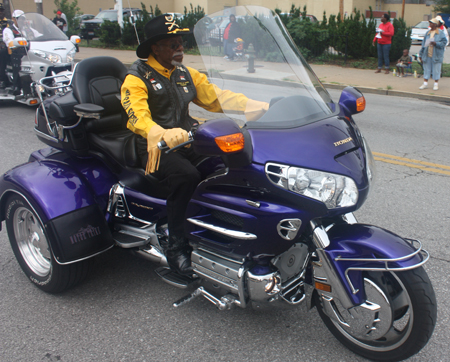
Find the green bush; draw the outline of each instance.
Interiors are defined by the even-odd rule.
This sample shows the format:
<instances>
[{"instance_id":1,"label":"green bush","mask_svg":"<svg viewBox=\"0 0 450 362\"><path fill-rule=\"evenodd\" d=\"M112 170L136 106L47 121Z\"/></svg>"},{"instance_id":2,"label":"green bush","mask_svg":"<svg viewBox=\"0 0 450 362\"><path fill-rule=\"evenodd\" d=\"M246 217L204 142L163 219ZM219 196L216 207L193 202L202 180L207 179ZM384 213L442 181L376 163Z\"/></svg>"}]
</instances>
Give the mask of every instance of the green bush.
<instances>
[{"instance_id":1,"label":"green bush","mask_svg":"<svg viewBox=\"0 0 450 362\"><path fill-rule=\"evenodd\" d=\"M411 28L407 27L404 19L400 18L401 19L393 19L394 35L392 39L392 43L390 51L390 62L396 62L403 54L403 49L410 49L411 43Z\"/></svg>"},{"instance_id":2,"label":"green bush","mask_svg":"<svg viewBox=\"0 0 450 362\"><path fill-rule=\"evenodd\" d=\"M105 44L106 46L111 47L117 46L120 42L121 36L121 30L119 25L118 22L112 22L108 20L105 20L102 24L100 30L101 35L100 38L101 42Z\"/></svg>"},{"instance_id":3,"label":"green bush","mask_svg":"<svg viewBox=\"0 0 450 362\"><path fill-rule=\"evenodd\" d=\"M178 25L182 28L188 28L192 30L198 21L205 16L204 8L198 6L194 9L191 2L189 13L186 7L184 7L184 16L182 20L177 19ZM185 44L185 48L191 49L197 46L194 35L187 35L183 37ZM206 36L206 28L205 30L205 38Z\"/></svg>"}]
</instances>

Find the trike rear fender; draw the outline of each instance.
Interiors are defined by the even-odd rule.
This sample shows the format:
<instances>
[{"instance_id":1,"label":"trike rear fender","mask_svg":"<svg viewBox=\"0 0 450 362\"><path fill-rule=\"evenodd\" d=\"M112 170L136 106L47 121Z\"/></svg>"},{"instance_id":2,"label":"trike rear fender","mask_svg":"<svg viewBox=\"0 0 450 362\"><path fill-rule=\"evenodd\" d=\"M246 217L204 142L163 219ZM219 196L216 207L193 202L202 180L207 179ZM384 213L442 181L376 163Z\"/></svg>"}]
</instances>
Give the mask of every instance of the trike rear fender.
<instances>
[{"instance_id":1,"label":"trike rear fender","mask_svg":"<svg viewBox=\"0 0 450 362\"><path fill-rule=\"evenodd\" d=\"M30 204L40 218L49 239L54 256L58 263L65 264L87 258L108 249L113 246L113 240L102 209L106 209L107 196L97 195L85 176L76 171L67 164L50 160L26 163L7 172L0 178L0 221L5 220L8 196L12 194L19 194ZM90 173L100 174L99 170L90 169Z\"/></svg>"}]
</instances>

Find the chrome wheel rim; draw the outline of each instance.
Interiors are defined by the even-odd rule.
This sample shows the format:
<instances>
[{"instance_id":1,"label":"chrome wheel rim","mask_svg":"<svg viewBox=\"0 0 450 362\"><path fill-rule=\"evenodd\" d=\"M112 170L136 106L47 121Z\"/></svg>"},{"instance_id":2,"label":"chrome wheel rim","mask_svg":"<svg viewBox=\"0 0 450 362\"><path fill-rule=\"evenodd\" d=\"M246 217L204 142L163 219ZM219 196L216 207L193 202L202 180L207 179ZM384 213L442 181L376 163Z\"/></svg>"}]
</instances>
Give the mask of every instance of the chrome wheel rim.
<instances>
[{"instance_id":1,"label":"chrome wheel rim","mask_svg":"<svg viewBox=\"0 0 450 362\"><path fill-rule=\"evenodd\" d=\"M383 313L385 318L388 319L388 326L384 325L382 328L384 330L381 337L378 335L376 339L371 339L364 335L353 333L332 319L331 320L335 326L341 333L346 338L357 345L365 349L380 352L387 352L395 349L401 346L409 337L412 331L414 316L412 308L412 303L408 293L404 285L401 281L395 274L391 273L400 288L392 295L388 297L386 291L384 291L369 279L365 279L365 288L370 287L371 291L368 294L368 302L371 302L371 296L380 299L390 300L383 307L389 306L392 318L388 317L386 312ZM341 312L345 311L342 307ZM373 324L376 325L376 320ZM377 323L383 323L383 321Z\"/></svg>"},{"instance_id":2,"label":"chrome wheel rim","mask_svg":"<svg viewBox=\"0 0 450 362\"><path fill-rule=\"evenodd\" d=\"M51 267L51 255L48 242L38 218L28 208L20 207L15 212L13 221L15 238L20 252L29 269L35 274L40 277L45 277L50 273Z\"/></svg>"}]
</instances>

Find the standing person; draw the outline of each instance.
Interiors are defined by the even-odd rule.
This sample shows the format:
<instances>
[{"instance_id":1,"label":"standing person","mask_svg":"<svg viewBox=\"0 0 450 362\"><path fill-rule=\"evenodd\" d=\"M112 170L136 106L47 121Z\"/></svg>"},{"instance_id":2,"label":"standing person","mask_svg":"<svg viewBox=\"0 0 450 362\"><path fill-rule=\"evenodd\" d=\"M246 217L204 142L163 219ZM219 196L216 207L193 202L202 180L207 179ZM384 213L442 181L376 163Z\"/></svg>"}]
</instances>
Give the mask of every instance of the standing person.
<instances>
[{"instance_id":1,"label":"standing person","mask_svg":"<svg viewBox=\"0 0 450 362\"><path fill-rule=\"evenodd\" d=\"M61 17L66 23L63 28L64 29L62 29L64 33L67 33L68 29L68 23L67 18L65 14L66 13L63 13L61 9L59 9L57 10L61 12Z\"/></svg>"},{"instance_id":2,"label":"standing person","mask_svg":"<svg viewBox=\"0 0 450 362\"><path fill-rule=\"evenodd\" d=\"M62 12L59 10L58 10L54 19L53 18L53 22L62 32L64 28L64 27L67 23L66 22L62 17Z\"/></svg>"},{"instance_id":3,"label":"standing person","mask_svg":"<svg viewBox=\"0 0 450 362\"><path fill-rule=\"evenodd\" d=\"M390 64L389 59L389 54L391 46L392 38L394 34L394 28L390 20L390 15L385 13L381 19L381 23L377 29L376 28L377 33L373 40L373 45L375 45L375 41L377 43L378 63L378 70L374 73L380 73L384 61L385 70L385 74L389 74L389 68Z\"/></svg>"},{"instance_id":4,"label":"standing person","mask_svg":"<svg viewBox=\"0 0 450 362\"><path fill-rule=\"evenodd\" d=\"M438 27L439 29L443 31L445 36L447 40L446 46L450 45L449 44L449 35L448 30L445 25L445 23L441 16L437 15L436 18L439 22L440 23Z\"/></svg>"},{"instance_id":5,"label":"standing person","mask_svg":"<svg viewBox=\"0 0 450 362\"><path fill-rule=\"evenodd\" d=\"M234 58L234 53L233 49L234 45L234 41L235 39L240 37L240 27L238 23L236 22L236 18L234 14L230 14L230 21L226 28L225 27L224 36L224 45L225 59L233 60Z\"/></svg>"},{"instance_id":6,"label":"standing person","mask_svg":"<svg viewBox=\"0 0 450 362\"><path fill-rule=\"evenodd\" d=\"M195 165L202 157L195 153L192 147L179 149L175 152L164 153L159 150L157 144L163 139L170 149L188 140L188 133L196 122L189 114L189 105L192 101L199 106L211 112L224 112L221 105L226 104L227 108L242 112L250 119L255 115L265 112L268 108L268 104L251 100L241 94L221 90L208 82L206 75L182 64L184 52L182 36L191 33L189 29L182 29L177 25L173 16L169 14L163 14L152 19L145 25L144 30L147 39L138 46L136 53L139 59L130 68L121 89L121 102L128 116L127 128L138 134L138 152L144 168L169 188L169 194L166 201L169 235L169 242L165 252L170 268L180 274L188 274L192 273L188 242L184 236L184 224L187 205L197 185L201 181L200 174Z\"/></svg>"},{"instance_id":7,"label":"standing person","mask_svg":"<svg viewBox=\"0 0 450 362\"><path fill-rule=\"evenodd\" d=\"M0 3L0 58L0 89L5 89L8 84L8 79L6 73L6 67L9 59L8 48L3 39L3 30L9 26L9 20L5 16L5 10L3 4L4 3Z\"/></svg>"},{"instance_id":8,"label":"standing person","mask_svg":"<svg viewBox=\"0 0 450 362\"><path fill-rule=\"evenodd\" d=\"M18 24L19 18L24 16L24 12L20 10L15 10L12 15L13 24L9 27L6 27L3 31L3 42L7 45L9 53L11 57L11 61L13 76L13 95L20 95L22 87L20 77L21 61L22 57L27 53L24 47L14 48L13 41L15 37L21 37L22 35L19 29L19 25Z\"/></svg>"},{"instance_id":9,"label":"standing person","mask_svg":"<svg viewBox=\"0 0 450 362\"><path fill-rule=\"evenodd\" d=\"M445 48L447 41L443 31L438 28L440 24L439 19L434 18L429 21L430 26L430 30L427 31L422 42L422 46L419 53L419 60L423 63L424 75L423 74L424 82L419 88L420 90L428 88L428 79L432 76L435 82L432 90L438 90L438 82L440 78Z\"/></svg>"}]
</instances>

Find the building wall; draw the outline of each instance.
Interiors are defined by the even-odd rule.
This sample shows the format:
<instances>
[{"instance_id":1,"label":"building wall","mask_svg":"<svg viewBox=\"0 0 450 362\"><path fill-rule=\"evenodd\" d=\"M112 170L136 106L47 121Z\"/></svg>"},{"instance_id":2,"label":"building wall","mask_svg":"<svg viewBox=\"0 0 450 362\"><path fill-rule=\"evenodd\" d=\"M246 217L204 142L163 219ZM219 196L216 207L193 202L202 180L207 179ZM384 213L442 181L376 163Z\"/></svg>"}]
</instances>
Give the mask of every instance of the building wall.
<instances>
[{"instance_id":1,"label":"building wall","mask_svg":"<svg viewBox=\"0 0 450 362\"><path fill-rule=\"evenodd\" d=\"M141 8L141 1L146 5L148 11L151 5L154 8L158 5L162 12L177 12L184 13L184 6L189 12L191 2L194 7L200 6L205 9L205 13L211 13L222 10L226 7L230 7L238 5L258 5L273 9L277 8L284 12L288 12L293 4L302 9L306 5L308 14L312 14L321 20L325 10L327 18L332 14L338 14L339 10L339 0L129 0L130 5L133 7ZM432 12L433 6L427 6L424 4L411 4L407 2L405 9L405 21L408 26L412 26L420 21L436 15ZM78 5L83 13L96 15L100 10L113 8L115 4L115 0L78 0ZM376 0L344 0L344 14L350 15L355 8L363 13L371 6L374 11L375 9ZM37 6L32 0L14 0L13 4L16 9L20 9L26 12L36 12ZM55 16L56 7L53 0L43 0L43 6L44 15L50 18ZM396 11L399 18L401 15L402 3L386 3L382 1L382 11ZM124 6L128 6L128 1L124 1Z\"/></svg>"}]
</instances>

